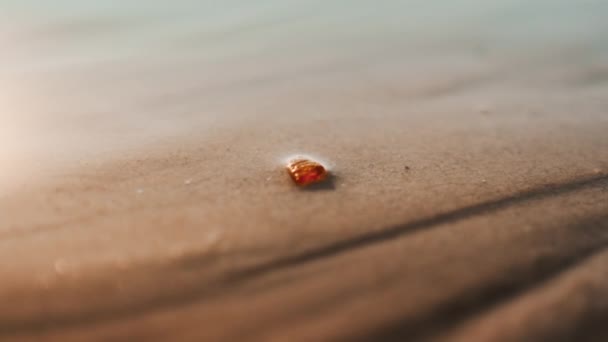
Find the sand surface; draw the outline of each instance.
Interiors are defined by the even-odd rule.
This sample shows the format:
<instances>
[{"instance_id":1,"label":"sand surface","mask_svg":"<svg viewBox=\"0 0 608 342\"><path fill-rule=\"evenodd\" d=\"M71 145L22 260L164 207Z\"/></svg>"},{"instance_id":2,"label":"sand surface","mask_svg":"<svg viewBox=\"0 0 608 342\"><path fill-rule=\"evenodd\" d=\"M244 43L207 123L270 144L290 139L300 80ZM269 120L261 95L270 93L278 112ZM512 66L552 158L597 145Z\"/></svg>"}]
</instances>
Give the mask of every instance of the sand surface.
<instances>
[{"instance_id":1,"label":"sand surface","mask_svg":"<svg viewBox=\"0 0 608 342\"><path fill-rule=\"evenodd\" d=\"M104 2L4 0L0 1L0 165L0 334L0 340L393 341L578 341L608 338L608 184L608 5L603 1L458 0L443 4L420 1L216 1L108 1ZM308 154L328 164L334 177L326 185L305 191L294 186L283 168L285 159L294 154Z\"/></svg>"}]
</instances>

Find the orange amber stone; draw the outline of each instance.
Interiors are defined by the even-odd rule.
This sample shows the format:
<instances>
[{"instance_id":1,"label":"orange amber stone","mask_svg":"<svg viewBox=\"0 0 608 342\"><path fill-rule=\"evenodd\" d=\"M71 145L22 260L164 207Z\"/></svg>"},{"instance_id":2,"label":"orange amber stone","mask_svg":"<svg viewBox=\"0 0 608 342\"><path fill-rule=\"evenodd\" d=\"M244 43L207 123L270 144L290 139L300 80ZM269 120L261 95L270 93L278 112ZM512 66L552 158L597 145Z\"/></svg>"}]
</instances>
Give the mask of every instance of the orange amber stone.
<instances>
[{"instance_id":1,"label":"orange amber stone","mask_svg":"<svg viewBox=\"0 0 608 342\"><path fill-rule=\"evenodd\" d=\"M301 186L305 186L325 180L328 176L328 172L323 165L317 162L311 160L305 159L297 159L290 161L287 165L287 169L291 177L297 185Z\"/></svg>"}]
</instances>

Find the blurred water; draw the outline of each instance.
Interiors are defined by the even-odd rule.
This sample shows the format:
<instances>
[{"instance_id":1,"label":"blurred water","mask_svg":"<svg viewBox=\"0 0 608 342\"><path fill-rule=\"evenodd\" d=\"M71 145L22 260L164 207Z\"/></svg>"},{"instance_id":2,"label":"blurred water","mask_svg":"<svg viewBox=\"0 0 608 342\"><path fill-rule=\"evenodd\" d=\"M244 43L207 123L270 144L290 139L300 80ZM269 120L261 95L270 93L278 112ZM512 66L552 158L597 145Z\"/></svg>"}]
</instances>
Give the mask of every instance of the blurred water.
<instances>
[{"instance_id":1,"label":"blurred water","mask_svg":"<svg viewBox=\"0 0 608 342\"><path fill-rule=\"evenodd\" d=\"M50 161L145 143L159 137L175 135L195 122L202 128L227 120L256 115L255 111L224 111L221 106L244 100L245 95L263 87L281 88L285 82L297 83L309 77L339 71L353 74L363 67L395 63L416 75L421 67L455 69L481 64L489 66L523 63L533 68L546 64L605 65L607 55L608 2L600 0L541 0L532 2L521 0L459 0L447 2L416 0L360 0L306 1L298 0L160 1L95 1L63 0L42 2L34 0L0 0L0 121L0 162L13 165L43 157Z\"/></svg>"}]
</instances>

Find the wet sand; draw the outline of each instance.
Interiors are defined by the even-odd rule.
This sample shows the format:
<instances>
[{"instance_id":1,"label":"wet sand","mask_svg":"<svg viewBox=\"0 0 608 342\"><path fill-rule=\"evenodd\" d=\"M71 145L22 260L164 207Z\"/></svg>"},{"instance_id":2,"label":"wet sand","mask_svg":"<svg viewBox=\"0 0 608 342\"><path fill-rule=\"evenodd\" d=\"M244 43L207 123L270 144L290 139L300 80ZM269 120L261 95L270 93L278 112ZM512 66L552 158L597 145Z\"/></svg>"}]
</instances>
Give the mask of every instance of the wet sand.
<instances>
[{"instance_id":1,"label":"wet sand","mask_svg":"<svg viewBox=\"0 0 608 342\"><path fill-rule=\"evenodd\" d=\"M541 1L532 6L522 1L458 1L447 9L417 1L303 3L295 1L236 2L220 6L183 0L171 5L152 2L144 9L129 1L119 5L85 5L64 0L52 6L6 0L0 15L0 46L5 56L0 71L0 155L0 255L0 339L51 340L367 341L402 340L477 341L601 340L608 332L601 324L608 311L608 95L608 48L600 32L607 32L606 5L594 0L575 5L565 1ZM327 185L305 191L294 186L282 166L286 157L303 152L329 164L333 177Z\"/></svg>"}]
</instances>

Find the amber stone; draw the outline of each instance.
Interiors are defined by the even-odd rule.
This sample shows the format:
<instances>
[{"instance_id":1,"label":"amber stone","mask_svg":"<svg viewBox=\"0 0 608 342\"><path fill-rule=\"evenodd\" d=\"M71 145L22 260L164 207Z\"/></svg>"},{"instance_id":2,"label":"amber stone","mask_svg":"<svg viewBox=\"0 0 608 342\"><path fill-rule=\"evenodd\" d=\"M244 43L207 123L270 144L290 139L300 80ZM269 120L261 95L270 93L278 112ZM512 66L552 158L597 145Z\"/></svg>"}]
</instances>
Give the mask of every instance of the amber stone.
<instances>
[{"instance_id":1,"label":"amber stone","mask_svg":"<svg viewBox=\"0 0 608 342\"><path fill-rule=\"evenodd\" d=\"M326 179L328 175L328 171L326 170L324 166L317 162L309 159L305 159L304 158L291 160L287 165L288 172L295 183L300 186L306 186L311 184L320 182Z\"/></svg>"}]
</instances>

